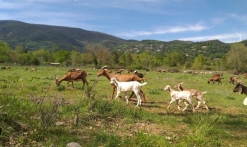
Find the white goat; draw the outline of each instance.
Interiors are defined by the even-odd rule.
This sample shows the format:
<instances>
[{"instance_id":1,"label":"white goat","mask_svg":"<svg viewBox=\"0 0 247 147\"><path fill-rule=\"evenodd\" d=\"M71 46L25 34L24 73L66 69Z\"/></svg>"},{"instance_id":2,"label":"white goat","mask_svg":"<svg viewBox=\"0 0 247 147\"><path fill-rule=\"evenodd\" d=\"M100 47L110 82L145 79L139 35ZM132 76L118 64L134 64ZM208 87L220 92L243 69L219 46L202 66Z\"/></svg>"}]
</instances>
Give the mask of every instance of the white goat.
<instances>
[{"instance_id":1,"label":"white goat","mask_svg":"<svg viewBox=\"0 0 247 147\"><path fill-rule=\"evenodd\" d=\"M125 98L128 105L128 99L126 93L127 92L131 92L133 91L137 97L138 101L136 106L137 106L141 105L141 101L142 95L140 91L141 91L141 87L147 84L147 82L143 83L140 83L136 81L122 82L117 81L116 78L111 78L110 81L110 83L115 85L117 88L117 93L115 99L118 97L121 92L125 92Z\"/></svg>"},{"instance_id":2,"label":"white goat","mask_svg":"<svg viewBox=\"0 0 247 147\"><path fill-rule=\"evenodd\" d=\"M192 105L192 110L194 114L195 111L193 103L192 98L193 93L189 91L176 91L172 89L170 85L168 85L163 89L166 90L170 93L171 99L171 100L167 108L168 110L170 107L171 103L172 103L176 101L176 104L179 110L181 110L179 104L182 100L187 100L184 102L186 106L185 107L182 111L185 111L190 103L191 107Z\"/></svg>"},{"instance_id":3,"label":"white goat","mask_svg":"<svg viewBox=\"0 0 247 147\"><path fill-rule=\"evenodd\" d=\"M198 90L192 89L188 89L184 88L181 86L183 83L184 82L180 83L179 83L174 86L176 89L177 87L179 91L189 91L193 93L192 96L193 97L197 100L198 104L196 108L194 109L198 109L201 103L203 103L206 109L206 110L210 110L209 109L203 97L204 96L202 95L207 93L207 91L202 92Z\"/></svg>"}]
</instances>

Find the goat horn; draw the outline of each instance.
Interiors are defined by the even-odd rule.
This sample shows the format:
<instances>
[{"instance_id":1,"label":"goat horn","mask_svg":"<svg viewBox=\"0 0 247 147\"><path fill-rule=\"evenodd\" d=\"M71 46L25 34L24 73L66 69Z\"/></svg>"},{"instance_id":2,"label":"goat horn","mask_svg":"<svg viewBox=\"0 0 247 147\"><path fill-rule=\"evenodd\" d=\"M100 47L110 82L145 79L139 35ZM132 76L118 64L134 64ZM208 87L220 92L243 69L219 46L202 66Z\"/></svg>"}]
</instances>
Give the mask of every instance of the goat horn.
<instances>
[{"instance_id":1,"label":"goat horn","mask_svg":"<svg viewBox=\"0 0 247 147\"><path fill-rule=\"evenodd\" d=\"M107 68L107 66L103 66L100 70Z\"/></svg>"},{"instance_id":2,"label":"goat horn","mask_svg":"<svg viewBox=\"0 0 247 147\"><path fill-rule=\"evenodd\" d=\"M57 78L59 77L55 75L55 80L59 79Z\"/></svg>"},{"instance_id":3,"label":"goat horn","mask_svg":"<svg viewBox=\"0 0 247 147\"><path fill-rule=\"evenodd\" d=\"M178 84L183 84L183 82L182 82Z\"/></svg>"}]
</instances>

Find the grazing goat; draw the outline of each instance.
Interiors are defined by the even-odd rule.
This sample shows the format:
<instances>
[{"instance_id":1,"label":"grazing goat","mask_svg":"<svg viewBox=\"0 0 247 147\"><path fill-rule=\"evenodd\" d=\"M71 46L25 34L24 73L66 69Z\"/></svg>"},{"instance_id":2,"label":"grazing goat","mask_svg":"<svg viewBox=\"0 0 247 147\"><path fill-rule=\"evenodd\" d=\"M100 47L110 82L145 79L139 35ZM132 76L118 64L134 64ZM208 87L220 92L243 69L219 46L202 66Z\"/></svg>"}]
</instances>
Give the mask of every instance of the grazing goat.
<instances>
[{"instance_id":1,"label":"grazing goat","mask_svg":"<svg viewBox=\"0 0 247 147\"><path fill-rule=\"evenodd\" d=\"M135 69L134 74L141 78L145 77L144 76L144 74L140 73L138 73Z\"/></svg>"},{"instance_id":2,"label":"grazing goat","mask_svg":"<svg viewBox=\"0 0 247 147\"><path fill-rule=\"evenodd\" d=\"M220 77L224 75L221 73L222 74L218 73L217 73L212 76L214 77Z\"/></svg>"},{"instance_id":3,"label":"grazing goat","mask_svg":"<svg viewBox=\"0 0 247 147\"><path fill-rule=\"evenodd\" d=\"M211 81L212 82L215 83L213 82L218 82L218 86L221 82L222 84L221 79L223 79L219 76L213 76L209 79L208 79L207 83L208 82L209 85Z\"/></svg>"},{"instance_id":4,"label":"grazing goat","mask_svg":"<svg viewBox=\"0 0 247 147\"><path fill-rule=\"evenodd\" d=\"M130 74L130 73L134 71L133 69L129 69L129 71L128 69L126 73Z\"/></svg>"},{"instance_id":5,"label":"grazing goat","mask_svg":"<svg viewBox=\"0 0 247 147\"><path fill-rule=\"evenodd\" d=\"M239 83L238 83L233 90L233 92L239 92L240 94L244 94L243 93L247 95L247 87Z\"/></svg>"},{"instance_id":6,"label":"grazing goat","mask_svg":"<svg viewBox=\"0 0 247 147\"><path fill-rule=\"evenodd\" d=\"M141 78L136 75L132 74L113 74L109 73L107 69L106 70L107 66L103 66L100 70L97 75L98 77L100 76L104 76L109 80L114 77L115 78L120 82L138 81L139 82L145 79L143 78ZM111 99L113 99L113 97L116 87L114 84L110 84L112 85L112 94ZM143 96L144 102L146 101L145 96L145 95L141 89L141 92ZM130 99L134 94L134 93L133 91L129 98Z\"/></svg>"},{"instance_id":7,"label":"grazing goat","mask_svg":"<svg viewBox=\"0 0 247 147\"><path fill-rule=\"evenodd\" d=\"M2 69L0 70L6 70L6 67L4 66L0 68Z\"/></svg>"},{"instance_id":8,"label":"grazing goat","mask_svg":"<svg viewBox=\"0 0 247 147\"><path fill-rule=\"evenodd\" d=\"M118 97L121 92L125 92L125 98L128 105L128 99L126 93L127 92L134 92L137 97L138 101L136 106L142 105L141 104L141 100L142 96L141 91L141 87L147 84L147 82L143 83L140 83L136 81L122 82L117 81L116 78L111 78L110 81L110 83L115 85L117 88L117 93L115 99L118 98Z\"/></svg>"},{"instance_id":9,"label":"grazing goat","mask_svg":"<svg viewBox=\"0 0 247 147\"><path fill-rule=\"evenodd\" d=\"M203 103L206 109L209 110L207 105L206 104L205 100L204 102L203 94L206 94L207 92L208 91L202 92L198 90L192 89L188 89L184 88L181 86L183 83L184 82L180 83L179 83L174 86L176 89L177 87L179 91L190 91L192 93L192 97L193 97L197 100L198 104L196 108L194 109L198 109L201 103Z\"/></svg>"},{"instance_id":10,"label":"grazing goat","mask_svg":"<svg viewBox=\"0 0 247 147\"><path fill-rule=\"evenodd\" d=\"M245 73L243 74L244 78L247 78L247 73Z\"/></svg>"},{"instance_id":11,"label":"grazing goat","mask_svg":"<svg viewBox=\"0 0 247 147\"><path fill-rule=\"evenodd\" d=\"M163 89L169 92L171 97L171 101L170 101L168 106L167 109L169 109L171 104L176 101L176 104L179 110L181 110L179 104L182 100L187 100L184 102L186 106L185 107L182 111L185 111L190 103L191 107L192 105L192 110L194 114L195 111L192 99L193 92L192 94L190 91L176 91L172 89L170 85L168 85Z\"/></svg>"},{"instance_id":12,"label":"grazing goat","mask_svg":"<svg viewBox=\"0 0 247 147\"><path fill-rule=\"evenodd\" d=\"M37 71L37 68L32 68L31 72L32 71Z\"/></svg>"},{"instance_id":13,"label":"grazing goat","mask_svg":"<svg viewBox=\"0 0 247 147\"><path fill-rule=\"evenodd\" d=\"M229 83L233 84L238 83L243 83L241 79L238 78L240 77L235 76L234 77L230 77L229 82Z\"/></svg>"},{"instance_id":14,"label":"grazing goat","mask_svg":"<svg viewBox=\"0 0 247 147\"><path fill-rule=\"evenodd\" d=\"M88 87L88 83L89 84L86 79L87 75L87 72L86 72L82 70L81 71L67 72L63 77L59 79L55 78L56 82L57 87L58 86L60 85L62 81L68 81L67 85L70 83L68 82L72 82L72 85L74 89L74 87L73 81L82 81L83 83L82 89L84 89L85 82L86 83Z\"/></svg>"}]
</instances>

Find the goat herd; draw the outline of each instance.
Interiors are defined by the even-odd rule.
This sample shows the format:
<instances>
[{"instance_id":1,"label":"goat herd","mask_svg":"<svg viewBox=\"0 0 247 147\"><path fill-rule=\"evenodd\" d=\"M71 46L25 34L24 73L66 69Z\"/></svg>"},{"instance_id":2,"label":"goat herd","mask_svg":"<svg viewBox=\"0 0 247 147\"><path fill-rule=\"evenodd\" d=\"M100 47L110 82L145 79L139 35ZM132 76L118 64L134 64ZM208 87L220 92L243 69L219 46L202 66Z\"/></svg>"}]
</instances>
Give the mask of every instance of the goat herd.
<instances>
[{"instance_id":1,"label":"goat herd","mask_svg":"<svg viewBox=\"0 0 247 147\"><path fill-rule=\"evenodd\" d=\"M101 68L97 74L98 78L100 76L104 76L109 80L111 85L112 85L112 93L111 97L113 100L114 93L117 88L117 93L115 97L115 99L118 97L121 92L125 92L125 98L128 105L128 103L129 99L135 94L137 98L137 105L135 106L140 106L143 98L144 103L146 100L145 95L143 91L142 92L141 87L147 84L146 82L142 83L139 82L144 81L145 81L144 75L135 71L133 72L136 74L122 74L120 73L124 70L118 70L114 73L108 69L107 70L107 66L105 66ZM171 100L167 108L168 110L173 102L176 102L177 109L181 110L179 104L182 101L184 101L185 107L182 111L185 111L189 105L192 107L192 111L195 112L196 108L197 110L202 102L206 109L206 110L210 110L209 109L203 97L203 95L208 92L206 91L202 92L198 90L192 89L184 89L182 86L183 83L179 83L174 86L174 87L178 89L178 91L174 90L170 85L168 85L163 89L170 93ZM84 85L88 83L86 79L88 73L84 71L79 69L70 69L64 76L59 79L55 78L56 84L58 87L62 81L67 81L68 83L71 82L73 87L74 87L73 81L82 81L83 83L82 89L84 89ZM229 82L233 84L233 83L237 83L236 87L233 90L233 92L238 92L242 94L244 93L247 94L247 87L241 84L242 81L236 77L230 77ZM207 81L210 85L210 82L218 82L220 85L222 77L222 74L215 74ZM197 101L198 105L194 109L194 105L192 100L193 96ZM128 99L126 92L132 92Z\"/></svg>"}]
</instances>

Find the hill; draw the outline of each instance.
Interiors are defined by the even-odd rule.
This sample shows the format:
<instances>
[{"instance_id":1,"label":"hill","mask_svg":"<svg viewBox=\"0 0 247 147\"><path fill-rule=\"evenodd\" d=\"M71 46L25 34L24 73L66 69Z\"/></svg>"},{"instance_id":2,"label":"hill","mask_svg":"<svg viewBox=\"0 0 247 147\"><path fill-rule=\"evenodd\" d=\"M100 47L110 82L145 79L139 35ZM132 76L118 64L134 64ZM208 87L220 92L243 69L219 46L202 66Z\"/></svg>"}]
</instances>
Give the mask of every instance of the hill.
<instances>
[{"instance_id":1,"label":"hill","mask_svg":"<svg viewBox=\"0 0 247 147\"><path fill-rule=\"evenodd\" d=\"M9 45L13 50L16 46L21 45L27 50L35 50L43 48L47 49L51 49L55 48L59 49L72 50L76 49L77 51L84 52L86 51L86 45L100 45L104 46L110 50L108 51L118 51L126 53L134 53L138 54L144 51L149 51L155 54L159 54L163 55L172 52L177 52L186 54L187 56L194 57L198 55L198 54L202 54L212 59L221 58L224 54L228 52L231 44L225 43L218 40L212 40L201 42L184 41L176 40L167 42L155 40L144 40L140 41L134 40L125 40L108 34L92 31L84 30L79 28L75 28L58 26L54 26L35 24L31 24L23 22L10 20L2 20L0 23L0 40L1 40L9 44ZM246 45L247 40L241 41Z\"/></svg>"},{"instance_id":2,"label":"hill","mask_svg":"<svg viewBox=\"0 0 247 147\"><path fill-rule=\"evenodd\" d=\"M110 48L121 43L125 42L125 40L106 34L98 32L93 31L89 31L78 28L63 27L59 26L54 26L34 24L30 24L18 21L14 21L10 20L11 21L0 21L0 40L8 43L12 49L18 45L22 45L26 49L30 50L34 50L42 48L50 49L54 47L70 50L75 49L82 51L84 50L86 45L91 44L100 44Z\"/></svg>"}]
</instances>

